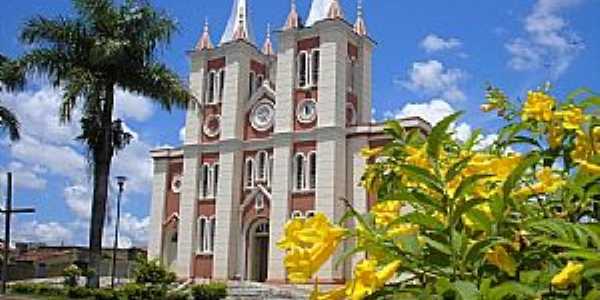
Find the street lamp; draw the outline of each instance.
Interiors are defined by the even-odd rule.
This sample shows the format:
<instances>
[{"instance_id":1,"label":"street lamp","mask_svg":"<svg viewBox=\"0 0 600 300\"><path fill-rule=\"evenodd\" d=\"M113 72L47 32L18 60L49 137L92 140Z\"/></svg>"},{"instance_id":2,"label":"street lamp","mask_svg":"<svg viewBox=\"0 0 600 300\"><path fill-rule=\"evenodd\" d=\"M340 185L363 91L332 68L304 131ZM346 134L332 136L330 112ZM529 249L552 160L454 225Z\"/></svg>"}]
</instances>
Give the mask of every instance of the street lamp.
<instances>
[{"instance_id":1,"label":"street lamp","mask_svg":"<svg viewBox=\"0 0 600 300\"><path fill-rule=\"evenodd\" d=\"M118 247L119 234L120 214L120 208L122 196L124 189L125 184L128 178L124 176L118 176L116 177L118 188L117 209L117 213L115 225L115 234L114 238L113 257L112 267L111 282L111 288L114 288L115 284L117 255Z\"/></svg>"}]
</instances>

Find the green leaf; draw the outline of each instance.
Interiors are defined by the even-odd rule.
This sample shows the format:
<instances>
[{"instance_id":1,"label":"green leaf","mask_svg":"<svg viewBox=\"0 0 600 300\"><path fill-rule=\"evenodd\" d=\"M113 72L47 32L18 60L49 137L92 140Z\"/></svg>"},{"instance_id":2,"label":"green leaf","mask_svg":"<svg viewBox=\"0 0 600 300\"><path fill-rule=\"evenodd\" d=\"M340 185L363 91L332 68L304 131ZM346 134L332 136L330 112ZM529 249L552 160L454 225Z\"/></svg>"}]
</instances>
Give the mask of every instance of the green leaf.
<instances>
[{"instance_id":1,"label":"green leaf","mask_svg":"<svg viewBox=\"0 0 600 300\"><path fill-rule=\"evenodd\" d=\"M442 187L442 183L431 173L427 170L413 165L408 165L404 164L399 166L409 177L413 177L413 179L417 179L420 182L426 185L437 192L441 195L445 194L444 193L444 189Z\"/></svg>"},{"instance_id":2,"label":"green leaf","mask_svg":"<svg viewBox=\"0 0 600 300\"><path fill-rule=\"evenodd\" d=\"M586 296L584 300L595 300L600 299L600 290L596 289L589 292Z\"/></svg>"},{"instance_id":3,"label":"green leaf","mask_svg":"<svg viewBox=\"0 0 600 300\"><path fill-rule=\"evenodd\" d=\"M580 106L584 109L588 109L588 108L596 106L600 106L600 96L596 95L592 96L591 96L582 101L579 105Z\"/></svg>"},{"instance_id":4,"label":"green leaf","mask_svg":"<svg viewBox=\"0 0 600 300\"><path fill-rule=\"evenodd\" d=\"M436 230L443 230L446 226L443 224L434 217L430 215L418 212L411 212L399 218L391 223L389 227L392 227L397 224L407 222L426 228Z\"/></svg>"},{"instance_id":5,"label":"green leaf","mask_svg":"<svg viewBox=\"0 0 600 300\"><path fill-rule=\"evenodd\" d=\"M495 237L487 239L475 243L469 247L464 256L464 262L468 264L472 264L477 262L480 259L484 258L485 253L496 245L510 243L507 240Z\"/></svg>"},{"instance_id":6,"label":"green leaf","mask_svg":"<svg viewBox=\"0 0 600 300\"><path fill-rule=\"evenodd\" d=\"M515 296L517 297L522 296L528 298L536 296L536 292L531 288L525 285L515 282L506 282L496 287L492 288L488 296L489 300L503 300L510 296Z\"/></svg>"},{"instance_id":7,"label":"green leaf","mask_svg":"<svg viewBox=\"0 0 600 300\"><path fill-rule=\"evenodd\" d=\"M526 156L520 163L512 172L507 179L503 186L503 195L506 200L512 191L516 186L519 180L527 170L534 165L539 161L541 157L538 152L532 152Z\"/></svg>"},{"instance_id":8,"label":"green leaf","mask_svg":"<svg viewBox=\"0 0 600 300\"><path fill-rule=\"evenodd\" d=\"M492 177L492 175L488 174L477 174L470 176L462 180L455 193L454 196L455 201L470 192L471 190L480 180Z\"/></svg>"},{"instance_id":9,"label":"green leaf","mask_svg":"<svg viewBox=\"0 0 600 300\"><path fill-rule=\"evenodd\" d=\"M476 206L486 202L488 200L481 198L476 198L469 201L462 203L455 208L454 215L453 214L451 221L450 219L450 224L455 224L462 216L464 214L469 211Z\"/></svg>"},{"instance_id":10,"label":"green leaf","mask_svg":"<svg viewBox=\"0 0 600 300\"><path fill-rule=\"evenodd\" d=\"M572 259L596 260L600 261L600 253L596 250L574 250L570 251L567 251L558 255L561 257Z\"/></svg>"},{"instance_id":11,"label":"green leaf","mask_svg":"<svg viewBox=\"0 0 600 300\"><path fill-rule=\"evenodd\" d=\"M385 123L385 125L384 132L389 135L393 137L394 139L404 141L406 136L406 132L404 128L405 127L402 127L398 121L394 120Z\"/></svg>"},{"instance_id":12,"label":"green leaf","mask_svg":"<svg viewBox=\"0 0 600 300\"><path fill-rule=\"evenodd\" d=\"M456 163L451 166L445 176L445 180L447 183L452 181L458 175L467 167L469 163L473 156L469 156L467 157L462 159Z\"/></svg>"},{"instance_id":13,"label":"green leaf","mask_svg":"<svg viewBox=\"0 0 600 300\"><path fill-rule=\"evenodd\" d=\"M480 295L479 291L477 287L473 282L461 281L457 281L453 283L452 283L454 290L458 293L462 300L478 300Z\"/></svg>"},{"instance_id":14,"label":"green leaf","mask_svg":"<svg viewBox=\"0 0 600 300\"><path fill-rule=\"evenodd\" d=\"M449 255L449 256L452 254L450 246L432 239L426 236L422 236L421 239L425 241L428 245L444 254Z\"/></svg>"},{"instance_id":15,"label":"green leaf","mask_svg":"<svg viewBox=\"0 0 600 300\"><path fill-rule=\"evenodd\" d=\"M593 94L593 92L591 89L584 87L580 87L573 91L568 94L566 98L568 102L575 102L578 97L582 95L589 94Z\"/></svg>"},{"instance_id":16,"label":"green leaf","mask_svg":"<svg viewBox=\"0 0 600 300\"><path fill-rule=\"evenodd\" d=\"M447 136L447 132L451 124L457 120L462 114L462 112L457 112L445 118L434 126L428 138L427 152L430 158L435 161L439 160L439 155L442 144L444 141L444 137Z\"/></svg>"}]
</instances>

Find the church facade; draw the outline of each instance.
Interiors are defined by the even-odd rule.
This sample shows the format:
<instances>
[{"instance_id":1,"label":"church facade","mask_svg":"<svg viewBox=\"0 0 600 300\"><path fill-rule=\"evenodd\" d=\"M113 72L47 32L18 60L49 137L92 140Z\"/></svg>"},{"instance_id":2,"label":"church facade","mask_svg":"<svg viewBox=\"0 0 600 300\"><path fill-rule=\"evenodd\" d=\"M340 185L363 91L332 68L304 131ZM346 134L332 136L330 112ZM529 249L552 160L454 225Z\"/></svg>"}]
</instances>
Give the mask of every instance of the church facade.
<instances>
[{"instance_id":1,"label":"church facade","mask_svg":"<svg viewBox=\"0 0 600 300\"><path fill-rule=\"evenodd\" d=\"M283 234L285 223L292 218L309 218L316 212L321 212L333 219L338 219L345 213L341 198L348 199L360 211L367 211L375 199L360 186L360 179L368 163L359 153L365 147L383 145L389 141L381 124L373 123L371 82L373 42L368 36L360 5L356 22L352 24L344 20L342 9L337 0L314 0L306 22L302 22L293 1L286 23L277 33L278 43L277 52L273 48L270 29L262 47L256 46L246 0L234 0L231 17L219 43L213 46L207 24L195 49L189 53L191 61L190 87L198 101L190 105L187 111L184 145L176 149L159 149L152 151L154 170L148 253L176 272L181 279L231 279L278 282L285 282L284 255L275 245ZM354 262L349 261L337 267L332 260L319 272L321 282L341 283L347 278ZM402 126L419 129L426 134L430 125L418 118L401 119Z\"/></svg>"}]
</instances>

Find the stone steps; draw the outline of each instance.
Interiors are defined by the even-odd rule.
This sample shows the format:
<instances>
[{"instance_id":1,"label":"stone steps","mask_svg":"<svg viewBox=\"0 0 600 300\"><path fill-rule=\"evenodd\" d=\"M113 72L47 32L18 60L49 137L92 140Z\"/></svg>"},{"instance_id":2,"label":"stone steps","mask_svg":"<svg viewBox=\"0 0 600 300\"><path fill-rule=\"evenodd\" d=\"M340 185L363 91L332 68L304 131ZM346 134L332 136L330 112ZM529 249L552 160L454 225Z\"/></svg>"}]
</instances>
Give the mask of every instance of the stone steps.
<instances>
[{"instance_id":1,"label":"stone steps","mask_svg":"<svg viewBox=\"0 0 600 300\"><path fill-rule=\"evenodd\" d=\"M228 290L228 300L260 300L264 299L271 300L295 300L308 299L308 295L304 292L290 289L251 282L230 282Z\"/></svg>"}]
</instances>

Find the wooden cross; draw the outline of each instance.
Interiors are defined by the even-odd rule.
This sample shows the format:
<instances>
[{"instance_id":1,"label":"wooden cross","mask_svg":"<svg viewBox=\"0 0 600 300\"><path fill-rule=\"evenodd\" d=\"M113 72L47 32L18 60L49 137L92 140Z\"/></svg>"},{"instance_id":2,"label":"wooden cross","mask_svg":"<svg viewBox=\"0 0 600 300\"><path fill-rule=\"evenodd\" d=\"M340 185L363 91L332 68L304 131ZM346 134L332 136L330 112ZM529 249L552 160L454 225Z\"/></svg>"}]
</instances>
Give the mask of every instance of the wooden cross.
<instances>
[{"instance_id":1,"label":"wooden cross","mask_svg":"<svg viewBox=\"0 0 600 300\"><path fill-rule=\"evenodd\" d=\"M12 209L12 173L8 172L7 175L7 194L6 205L4 209L0 209L0 214L4 214L5 218L5 228L4 251L4 255L2 273L2 294L6 294L6 287L8 279L8 273L10 245L11 216L12 214L31 213L35 213L35 208L30 208Z\"/></svg>"}]
</instances>

